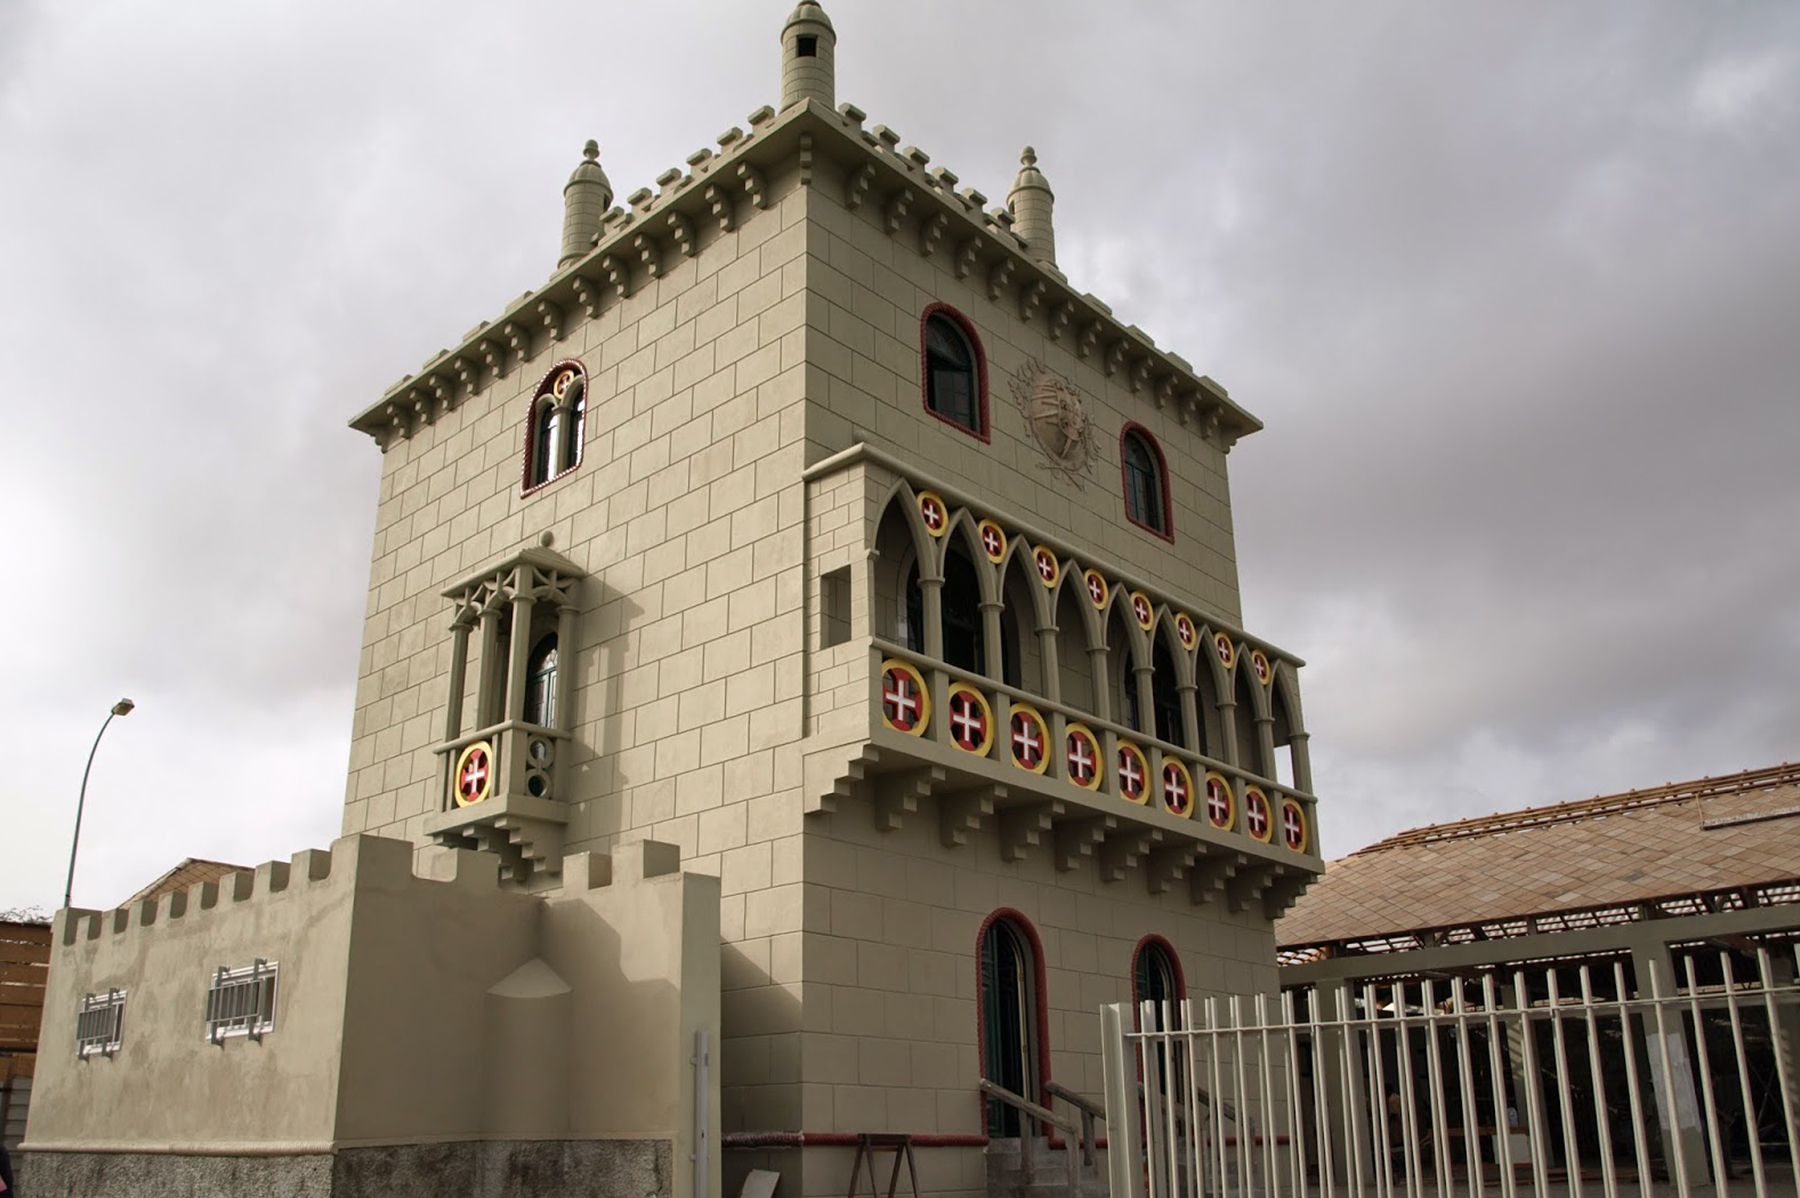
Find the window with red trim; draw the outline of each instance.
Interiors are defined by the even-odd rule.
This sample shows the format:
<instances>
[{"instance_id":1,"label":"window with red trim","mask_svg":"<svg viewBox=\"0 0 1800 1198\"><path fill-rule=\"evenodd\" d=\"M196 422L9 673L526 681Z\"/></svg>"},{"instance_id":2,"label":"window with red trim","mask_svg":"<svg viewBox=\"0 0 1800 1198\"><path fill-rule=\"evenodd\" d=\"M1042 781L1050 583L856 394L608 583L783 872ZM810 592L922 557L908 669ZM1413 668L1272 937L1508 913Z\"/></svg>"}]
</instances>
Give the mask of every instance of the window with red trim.
<instances>
[{"instance_id":1,"label":"window with red trim","mask_svg":"<svg viewBox=\"0 0 1800 1198\"><path fill-rule=\"evenodd\" d=\"M1038 937L1023 916L1016 911L1004 910L991 914L979 933L978 1016L983 1078L1031 1101L1040 1101L1041 1082L1046 1075L1047 1045L1043 1038L1045 1012L1044 969ZM998 1139L1035 1133L1015 1106L983 1095L988 1135Z\"/></svg>"},{"instance_id":2,"label":"window with red trim","mask_svg":"<svg viewBox=\"0 0 1800 1198\"><path fill-rule=\"evenodd\" d=\"M934 304L927 308L921 320L922 394L925 409L936 417L986 442L990 439L988 386L985 358L973 328L962 315L946 305Z\"/></svg>"},{"instance_id":3,"label":"window with red trim","mask_svg":"<svg viewBox=\"0 0 1800 1198\"><path fill-rule=\"evenodd\" d=\"M526 433L525 461L522 480L522 491L529 492L574 469L581 462L585 438L585 370L579 362L570 360L556 363L541 381L532 398Z\"/></svg>"},{"instance_id":4,"label":"window with red trim","mask_svg":"<svg viewBox=\"0 0 1800 1198\"><path fill-rule=\"evenodd\" d=\"M1128 423L1121 432L1120 451L1123 488L1126 514L1133 523L1167 540L1173 540L1172 512L1166 461L1157 440L1139 424Z\"/></svg>"}]
</instances>

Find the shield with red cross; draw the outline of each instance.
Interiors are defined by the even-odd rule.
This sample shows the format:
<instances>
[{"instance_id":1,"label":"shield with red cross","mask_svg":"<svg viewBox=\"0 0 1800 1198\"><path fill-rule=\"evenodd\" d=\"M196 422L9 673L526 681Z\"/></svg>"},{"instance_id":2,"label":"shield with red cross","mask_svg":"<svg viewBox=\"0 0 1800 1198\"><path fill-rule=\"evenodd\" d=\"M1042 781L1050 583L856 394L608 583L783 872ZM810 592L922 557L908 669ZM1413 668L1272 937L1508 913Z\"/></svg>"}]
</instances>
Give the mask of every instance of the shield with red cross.
<instances>
[{"instance_id":1,"label":"shield with red cross","mask_svg":"<svg viewBox=\"0 0 1800 1198\"><path fill-rule=\"evenodd\" d=\"M984 696L968 683L957 682L950 686L947 703L949 732L954 743L963 750L978 755L985 755L993 741L993 719L992 712Z\"/></svg>"},{"instance_id":2,"label":"shield with red cross","mask_svg":"<svg viewBox=\"0 0 1800 1198\"><path fill-rule=\"evenodd\" d=\"M1268 657L1260 650L1253 650L1250 656L1250 661L1253 672L1259 683L1267 685L1272 677L1272 666Z\"/></svg>"},{"instance_id":3,"label":"shield with red cross","mask_svg":"<svg viewBox=\"0 0 1800 1198\"><path fill-rule=\"evenodd\" d=\"M1145 593L1139 591L1131 593L1131 605L1133 616L1141 629L1147 631L1151 630L1154 620L1154 607L1152 602Z\"/></svg>"},{"instance_id":4,"label":"shield with red cross","mask_svg":"<svg viewBox=\"0 0 1800 1198\"><path fill-rule=\"evenodd\" d=\"M1118 761L1117 772L1120 797L1141 805L1147 801L1149 793L1149 773L1147 760L1139 748L1128 742L1120 742L1118 750Z\"/></svg>"},{"instance_id":5,"label":"shield with red cross","mask_svg":"<svg viewBox=\"0 0 1800 1198\"><path fill-rule=\"evenodd\" d=\"M909 663L894 658L883 663L881 705L884 724L898 731L917 736L925 731L929 718L930 700L922 675Z\"/></svg>"},{"instance_id":6,"label":"shield with red cross","mask_svg":"<svg viewBox=\"0 0 1800 1198\"><path fill-rule=\"evenodd\" d=\"M458 756L453 777L455 803L461 808L485 801L492 793L494 769L492 745L483 739L466 746Z\"/></svg>"},{"instance_id":7,"label":"shield with red cross","mask_svg":"<svg viewBox=\"0 0 1800 1198\"><path fill-rule=\"evenodd\" d=\"M984 518L978 525L979 538L985 555L990 562L997 564L1004 559L1007 547L1007 539L1004 531L994 520Z\"/></svg>"},{"instance_id":8,"label":"shield with red cross","mask_svg":"<svg viewBox=\"0 0 1800 1198\"><path fill-rule=\"evenodd\" d=\"M1103 576L1096 570L1090 568L1085 570L1083 576L1085 588L1088 596L1096 608L1104 608L1108 598L1109 590L1107 582Z\"/></svg>"},{"instance_id":9,"label":"shield with red cross","mask_svg":"<svg viewBox=\"0 0 1800 1198\"><path fill-rule=\"evenodd\" d=\"M1232 826L1234 814L1234 800L1229 782L1223 775L1216 772L1210 772L1205 776L1204 797L1206 812L1210 823L1217 828L1227 829Z\"/></svg>"},{"instance_id":10,"label":"shield with red cross","mask_svg":"<svg viewBox=\"0 0 1800 1198\"><path fill-rule=\"evenodd\" d=\"M1014 765L1036 774L1044 774L1049 761L1048 730L1042 715L1034 706L1021 702L1014 702L1011 707L1009 720L1010 752Z\"/></svg>"},{"instance_id":11,"label":"shield with red cross","mask_svg":"<svg viewBox=\"0 0 1800 1198\"><path fill-rule=\"evenodd\" d=\"M1069 724L1065 734L1065 766L1069 780L1084 789L1097 791L1101 782L1099 768L1101 763L1098 741L1086 726L1079 724Z\"/></svg>"},{"instance_id":12,"label":"shield with red cross","mask_svg":"<svg viewBox=\"0 0 1800 1198\"><path fill-rule=\"evenodd\" d=\"M1050 550L1040 546L1035 549L1033 556L1035 569L1040 580L1046 587L1055 587L1060 577L1060 565L1054 553Z\"/></svg>"},{"instance_id":13,"label":"shield with red cross","mask_svg":"<svg viewBox=\"0 0 1800 1198\"><path fill-rule=\"evenodd\" d=\"M942 537L948 529L949 519L948 509L941 497L930 491L921 491L918 495L918 502L921 518L928 532L934 537Z\"/></svg>"},{"instance_id":14,"label":"shield with red cross","mask_svg":"<svg viewBox=\"0 0 1800 1198\"><path fill-rule=\"evenodd\" d=\"M1167 811L1184 819L1190 818L1195 808L1193 777L1184 763L1178 759L1165 757L1162 764L1161 777L1163 805Z\"/></svg>"},{"instance_id":15,"label":"shield with red cross","mask_svg":"<svg viewBox=\"0 0 1800 1198\"><path fill-rule=\"evenodd\" d=\"M1221 632L1216 634L1213 639L1214 647L1221 664L1228 670L1232 667L1235 661L1235 650L1228 634Z\"/></svg>"},{"instance_id":16,"label":"shield with red cross","mask_svg":"<svg viewBox=\"0 0 1800 1198\"><path fill-rule=\"evenodd\" d=\"M1305 816L1298 803L1292 800L1284 800L1281 809L1283 843L1289 849L1296 852L1305 852L1307 845L1307 838Z\"/></svg>"},{"instance_id":17,"label":"shield with red cross","mask_svg":"<svg viewBox=\"0 0 1800 1198\"><path fill-rule=\"evenodd\" d=\"M1176 618L1175 624L1178 637L1183 647L1190 650L1194 648L1197 642L1198 636L1197 630L1192 618L1185 613L1179 613Z\"/></svg>"},{"instance_id":18,"label":"shield with red cross","mask_svg":"<svg viewBox=\"0 0 1800 1198\"><path fill-rule=\"evenodd\" d=\"M1246 788L1244 793L1245 823L1246 830L1257 840L1266 843L1270 842L1273 831L1273 821L1268 798L1260 788L1253 785Z\"/></svg>"}]
</instances>

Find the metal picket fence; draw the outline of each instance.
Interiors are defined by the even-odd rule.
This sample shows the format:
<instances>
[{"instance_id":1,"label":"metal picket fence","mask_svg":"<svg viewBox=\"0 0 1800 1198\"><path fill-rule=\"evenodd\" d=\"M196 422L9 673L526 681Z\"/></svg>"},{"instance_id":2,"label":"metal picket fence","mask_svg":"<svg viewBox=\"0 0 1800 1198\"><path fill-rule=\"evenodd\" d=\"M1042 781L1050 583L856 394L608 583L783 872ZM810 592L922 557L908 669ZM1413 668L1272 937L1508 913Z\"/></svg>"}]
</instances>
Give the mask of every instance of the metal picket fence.
<instances>
[{"instance_id":1,"label":"metal picket fence","mask_svg":"<svg viewBox=\"0 0 1800 1198\"><path fill-rule=\"evenodd\" d=\"M1800 1011L1794 944L1683 947L1639 980L1629 959L1546 964L1493 972L1159 1004L1117 1004L1101 1009L1112 1198L1400 1198L1479 1197L1492 1188L1503 1198L1741 1195L1794 1196L1800 1171L1800 1093L1795 1090Z\"/></svg>"}]
</instances>

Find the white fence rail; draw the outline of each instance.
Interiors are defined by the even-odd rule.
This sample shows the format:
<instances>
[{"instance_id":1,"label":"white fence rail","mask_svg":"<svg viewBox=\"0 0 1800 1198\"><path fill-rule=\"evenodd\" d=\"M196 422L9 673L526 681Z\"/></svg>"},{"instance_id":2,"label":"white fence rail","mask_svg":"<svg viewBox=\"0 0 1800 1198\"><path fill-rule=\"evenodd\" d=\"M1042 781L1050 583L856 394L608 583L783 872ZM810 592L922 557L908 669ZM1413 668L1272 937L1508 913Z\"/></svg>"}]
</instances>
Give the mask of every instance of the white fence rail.
<instances>
[{"instance_id":1,"label":"white fence rail","mask_svg":"<svg viewBox=\"0 0 1800 1198\"><path fill-rule=\"evenodd\" d=\"M1112 1198L1480 1197L1490 1187L1506 1198L1740 1195L1793 1196L1800 1176L1799 1003L1795 945L1685 948L1638 978L1629 959L1262 995L1102 1008Z\"/></svg>"}]
</instances>

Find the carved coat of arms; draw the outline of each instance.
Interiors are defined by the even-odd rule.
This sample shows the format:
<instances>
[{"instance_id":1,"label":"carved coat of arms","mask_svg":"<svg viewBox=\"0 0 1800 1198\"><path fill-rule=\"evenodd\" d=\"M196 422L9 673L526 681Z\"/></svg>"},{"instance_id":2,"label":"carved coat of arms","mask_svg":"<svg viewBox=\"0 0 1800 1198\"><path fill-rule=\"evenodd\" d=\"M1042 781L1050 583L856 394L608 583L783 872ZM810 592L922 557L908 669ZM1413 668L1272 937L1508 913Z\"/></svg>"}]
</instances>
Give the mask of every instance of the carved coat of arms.
<instances>
[{"instance_id":1,"label":"carved coat of arms","mask_svg":"<svg viewBox=\"0 0 1800 1198\"><path fill-rule=\"evenodd\" d=\"M1083 488L1084 476L1091 476L1097 454L1092 423L1078 391L1071 383L1034 359L1028 359L1011 378L1010 389L1029 429L1047 460L1040 468L1061 472L1079 489Z\"/></svg>"}]
</instances>

